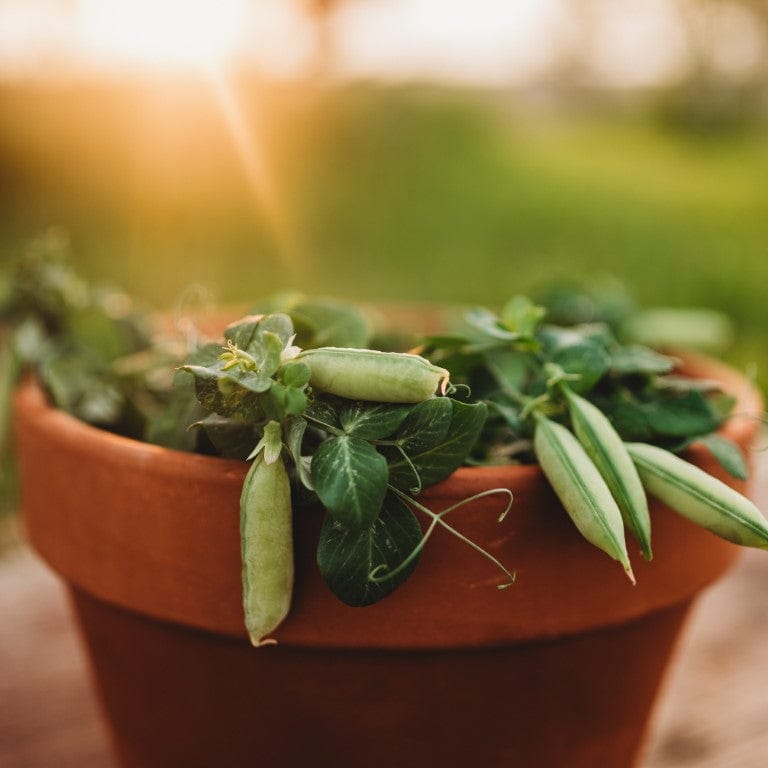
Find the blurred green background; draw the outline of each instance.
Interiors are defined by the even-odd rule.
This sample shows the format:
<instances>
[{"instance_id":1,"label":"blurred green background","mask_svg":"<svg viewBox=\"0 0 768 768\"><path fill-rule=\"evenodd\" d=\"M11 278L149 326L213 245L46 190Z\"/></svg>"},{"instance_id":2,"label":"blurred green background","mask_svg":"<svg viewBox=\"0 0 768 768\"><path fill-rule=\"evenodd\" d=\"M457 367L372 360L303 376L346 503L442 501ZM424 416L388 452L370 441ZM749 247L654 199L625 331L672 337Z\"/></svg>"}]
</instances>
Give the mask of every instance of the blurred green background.
<instances>
[{"instance_id":1,"label":"blurred green background","mask_svg":"<svg viewBox=\"0 0 768 768\"><path fill-rule=\"evenodd\" d=\"M687 65L676 74L641 88L605 87L585 69L577 39L536 83L519 86L415 76L373 80L328 75L336 53L328 24L347 7L359 14L375 13L374 4L307 0L302 4L317 34L315 56L301 76L277 78L245 67L222 88L192 71L154 71L63 77L44 69L33 77L5 78L0 86L0 253L5 261L49 225L61 225L69 233L76 262L85 275L118 284L157 307L170 307L189 284L202 284L221 302L247 301L284 287L351 298L500 303L510 295L573 277L590 286L607 275L619 277L642 305L704 305L729 312L739 325L738 341L727 357L739 364L763 364L768 320L765 297L768 274L768 152L765 67L726 76L717 69L717 42L698 37ZM740 6L766 27L762 4L743 2ZM596 12L599 4L571 2L569 12ZM695 32L697 10L720 4L692 3L693 17L683 21ZM482 4L477 13L502 13L500 4Z\"/></svg>"}]
</instances>

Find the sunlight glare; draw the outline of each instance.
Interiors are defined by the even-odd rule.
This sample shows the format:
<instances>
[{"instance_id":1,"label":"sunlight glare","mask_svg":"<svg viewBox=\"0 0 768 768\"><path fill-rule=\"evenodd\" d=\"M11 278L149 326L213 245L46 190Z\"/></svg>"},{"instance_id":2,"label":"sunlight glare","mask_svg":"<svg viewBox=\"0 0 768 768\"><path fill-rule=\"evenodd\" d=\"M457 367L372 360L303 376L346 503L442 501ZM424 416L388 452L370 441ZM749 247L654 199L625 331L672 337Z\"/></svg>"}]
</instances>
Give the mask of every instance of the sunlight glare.
<instances>
[{"instance_id":1,"label":"sunlight glare","mask_svg":"<svg viewBox=\"0 0 768 768\"><path fill-rule=\"evenodd\" d=\"M300 273L302 255L297 233L289 208L280 192L279 187L269 160L263 123L264 105L253 101L248 116L238 96L233 81L221 70L211 70L209 77L218 105L257 208L264 216L284 267L293 278Z\"/></svg>"},{"instance_id":2,"label":"sunlight glare","mask_svg":"<svg viewBox=\"0 0 768 768\"><path fill-rule=\"evenodd\" d=\"M246 0L196 0L192 3L181 0L131 0L79 0L77 15L83 45L102 58L128 65L179 68L220 64L233 57L238 51L247 14Z\"/></svg>"}]
</instances>

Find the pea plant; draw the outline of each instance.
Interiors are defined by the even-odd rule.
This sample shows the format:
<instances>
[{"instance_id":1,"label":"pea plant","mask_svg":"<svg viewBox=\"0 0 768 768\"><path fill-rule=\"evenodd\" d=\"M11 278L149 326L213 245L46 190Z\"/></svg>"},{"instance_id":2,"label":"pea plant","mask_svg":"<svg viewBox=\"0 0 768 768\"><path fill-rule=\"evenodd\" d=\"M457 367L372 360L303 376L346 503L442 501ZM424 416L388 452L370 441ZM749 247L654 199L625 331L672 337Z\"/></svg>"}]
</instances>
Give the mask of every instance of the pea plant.
<instances>
[{"instance_id":1,"label":"pea plant","mask_svg":"<svg viewBox=\"0 0 768 768\"><path fill-rule=\"evenodd\" d=\"M123 294L94 289L78 280L60 256L34 250L21 261L0 304L7 330L0 338L0 357L4 362L0 392L6 401L20 369L33 367L55 404L84 420L157 445L250 461L241 494L240 525L245 624L254 645L264 644L290 611L293 578L293 507L315 507L324 518L317 546L317 566L332 593L349 606L368 606L388 596L415 572L422 552L437 527L457 537L500 570L500 589L513 584L515 574L470 538L447 516L479 497L498 496L497 513L502 521L513 498L509 489L494 488L436 512L422 502L421 491L445 479L461 465L538 464L581 535L619 563L634 583L625 530L647 560L653 556L647 493L719 536L747 546L768 548L768 525L750 501L679 456L694 442L703 443L730 474L745 479L747 470L740 449L717 433L735 403L716 383L680 377L675 359L639 345L622 343L608 322L549 324L547 307L516 296L497 314L488 309L473 309L450 332L424 337L412 352L394 351L373 337L364 313L347 305L288 293L269 300L224 329L220 339L207 342L198 332L172 343L146 331L149 325Z\"/></svg>"},{"instance_id":2,"label":"pea plant","mask_svg":"<svg viewBox=\"0 0 768 768\"><path fill-rule=\"evenodd\" d=\"M484 425L487 407L482 403L464 403L447 396L448 372L417 355L359 348L323 347L303 350L297 346L293 322L287 313L247 316L224 330L225 347L207 346L180 370L190 378L185 397L193 395L209 415L196 423L224 455L243 455L252 461L241 496L241 536L246 624L254 644L260 644L288 614L293 576L292 509L289 473L323 507L325 516L317 549L317 564L326 583L341 600L352 606L367 606L385 597L413 573L426 540L438 524L466 541L445 519L447 509L437 514L416 500L422 489L446 478L462 464ZM511 584L513 575L478 545L468 542L500 567ZM413 510L424 513L431 523L425 534ZM509 496L508 490L490 491Z\"/></svg>"},{"instance_id":3,"label":"pea plant","mask_svg":"<svg viewBox=\"0 0 768 768\"><path fill-rule=\"evenodd\" d=\"M477 464L517 461L538 463L582 536L619 562L634 583L625 540L625 529L635 538L645 559L652 559L651 529L646 490L683 515L729 541L768 549L768 528L761 513L748 500L723 483L678 456L695 441L705 445L728 473L739 479L747 478L747 468L739 448L716 432L733 410L734 399L721 391L716 383L685 378L675 374L678 361L645 347L620 344L607 323L586 323L568 327L545 325L546 309L523 297L513 297L498 315L487 309L469 311L459 332L425 339L421 352L445 367L490 410L469 462Z\"/></svg>"}]
</instances>

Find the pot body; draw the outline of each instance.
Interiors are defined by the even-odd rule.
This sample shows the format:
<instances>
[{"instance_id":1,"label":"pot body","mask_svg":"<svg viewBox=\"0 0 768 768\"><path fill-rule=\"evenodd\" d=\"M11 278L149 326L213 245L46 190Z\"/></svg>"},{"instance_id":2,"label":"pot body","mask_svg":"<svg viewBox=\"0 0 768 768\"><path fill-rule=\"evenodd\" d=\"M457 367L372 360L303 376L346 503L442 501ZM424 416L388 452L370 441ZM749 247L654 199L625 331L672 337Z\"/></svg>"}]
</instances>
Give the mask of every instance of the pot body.
<instances>
[{"instance_id":1,"label":"pot body","mask_svg":"<svg viewBox=\"0 0 768 768\"><path fill-rule=\"evenodd\" d=\"M30 382L17 395L17 424L25 520L30 542L68 582L122 766L296 765L310 760L314 766L464 765L627 768L633 764L656 691L691 599L730 566L739 550L654 503L654 562L632 558L639 585L632 588L618 565L581 540L536 467L463 469L421 497L437 511L487 487L509 487L517 498L504 523L496 522L501 500L472 504L455 515L452 523L518 573L515 586L500 592L499 577L486 562L444 531L431 539L413 578L380 604L360 610L341 605L325 588L313 560L321 514L310 508L296 509L296 582L292 613L275 634L278 646L251 649L241 623L238 502L244 464L169 451L99 431L49 407L40 389ZM738 398L737 413L761 411L758 394L729 369L706 361L688 359L688 373L719 379ZM729 436L745 448L753 440L756 422L745 419L728 424ZM705 453L693 451L692 459L718 474Z\"/></svg>"}]
</instances>

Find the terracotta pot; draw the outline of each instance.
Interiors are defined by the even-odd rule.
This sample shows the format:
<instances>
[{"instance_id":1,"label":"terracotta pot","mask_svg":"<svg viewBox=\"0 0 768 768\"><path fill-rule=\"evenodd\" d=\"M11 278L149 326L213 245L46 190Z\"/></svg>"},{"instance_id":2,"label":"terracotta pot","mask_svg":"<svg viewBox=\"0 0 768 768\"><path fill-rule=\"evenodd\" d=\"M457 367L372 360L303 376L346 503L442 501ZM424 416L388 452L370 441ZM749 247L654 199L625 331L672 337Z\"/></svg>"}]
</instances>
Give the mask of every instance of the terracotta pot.
<instances>
[{"instance_id":1,"label":"terracotta pot","mask_svg":"<svg viewBox=\"0 0 768 768\"><path fill-rule=\"evenodd\" d=\"M499 500L473 505L454 515L454 524L518 572L516 585L502 592L495 589L499 575L486 561L440 530L428 544L414 577L382 603L360 610L339 603L321 582L314 554L320 522L318 509L295 510L297 576L292 614L277 632L278 646L253 649L247 642L241 615L238 506L244 463L170 451L94 429L49 406L39 388L30 381L17 392L17 427L27 532L32 545L68 582L120 764L128 766L312 766L524 766L528 768L626 768L634 763L654 697L692 598L733 564L737 548L700 529L660 505L652 505L655 559L649 564L632 552L638 585L632 588L619 566L580 538L536 467L462 469L424 495L427 503L440 510L456 499L496 485L510 488L517 498L504 524L496 522ZM738 414L760 412L760 398L747 382L729 369L701 358L687 358L687 373L720 380L739 399ZM752 442L757 425L753 419L733 419L724 430L744 448ZM690 458L722 477L706 452L693 450Z\"/></svg>"}]
</instances>

